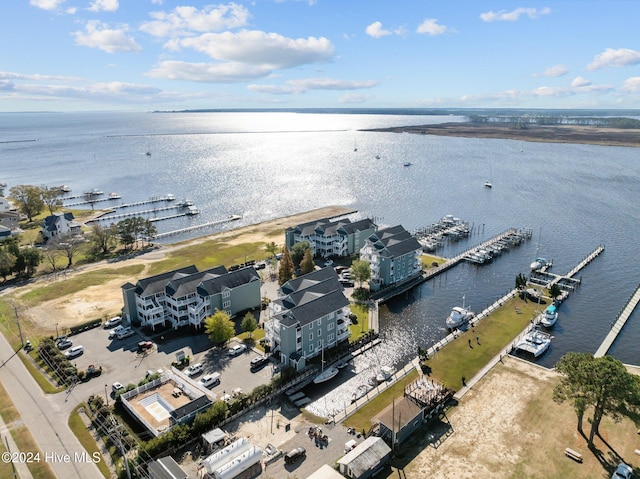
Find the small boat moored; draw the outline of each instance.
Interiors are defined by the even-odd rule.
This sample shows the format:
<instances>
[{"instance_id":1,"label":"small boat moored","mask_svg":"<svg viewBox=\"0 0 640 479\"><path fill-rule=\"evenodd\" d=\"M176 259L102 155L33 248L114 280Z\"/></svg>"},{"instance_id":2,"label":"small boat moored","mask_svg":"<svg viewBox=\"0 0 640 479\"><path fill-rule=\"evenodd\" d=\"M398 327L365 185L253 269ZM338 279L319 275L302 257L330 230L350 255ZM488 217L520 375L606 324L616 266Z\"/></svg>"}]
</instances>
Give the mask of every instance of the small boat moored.
<instances>
[{"instance_id":1,"label":"small boat moored","mask_svg":"<svg viewBox=\"0 0 640 479\"><path fill-rule=\"evenodd\" d=\"M516 344L515 349L517 350L526 352L531 354L536 358L543 354L550 346L552 335L535 328L529 331L524 335L523 339Z\"/></svg>"},{"instance_id":2,"label":"small boat moored","mask_svg":"<svg viewBox=\"0 0 640 479\"><path fill-rule=\"evenodd\" d=\"M451 312L446 319L446 324L448 328L453 329L458 328L463 325L467 323L474 317L474 313L465 308L464 301L465 299L463 295L463 307L457 306L452 308Z\"/></svg>"},{"instance_id":3,"label":"small boat moored","mask_svg":"<svg viewBox=\"0 0 640 479\"><path fill-rule=\"evenodd\" d=\"M554 326L556 322L558 317L558 313L555 305L549 305L545 310L545 311L541 318L540 322L543 326L548 328Z\"/></svg>"},{"instance_id":4,"label":"small boat moored","mask_svg":"<svg viewBox=\"0 0 640 479\"><path fill-rule=\"evenodd\" d=\"M339 373L339 369L333 366L325 369L318 375L313 379L313 384L319 384L327 381L333 378Z\"/></svg>"},{"instance_id":5,"label":"small boat moored","mask_svg":"<svg viewBox=\"0 0 640 479\"><path fill-rule=\"evenodd\" d=\"M352 403L365 396L372 388L373 387L367 384L365 384L358 386L358 387L354 393L352 393L351 400Z\"/></svg>"},{"instance_id":6,"label":"small boat moored","mask_svg":"<svg viewBox=\"0 0 640 479\"><path fill-rule=\"evenodd\" d=\"M388 366L382 366L376 377L377 382L380 383L388 381L393 375L395 371L392 367Z\"/></svg>"}]
</instances>

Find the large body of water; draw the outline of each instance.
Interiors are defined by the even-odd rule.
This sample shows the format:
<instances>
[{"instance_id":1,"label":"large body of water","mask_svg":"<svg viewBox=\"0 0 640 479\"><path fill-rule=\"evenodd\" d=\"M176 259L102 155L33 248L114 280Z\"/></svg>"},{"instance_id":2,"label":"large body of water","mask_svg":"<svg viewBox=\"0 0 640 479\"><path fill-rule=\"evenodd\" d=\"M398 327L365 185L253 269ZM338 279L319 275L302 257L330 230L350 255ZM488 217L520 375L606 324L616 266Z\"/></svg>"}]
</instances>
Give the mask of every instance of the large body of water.
<instances>
[{"instance_id":1,"label":"large body of water","mask_svg":"<svg viewBox=\"0 0 640 479\"><path fill-rule=\"evenodd\" d=\"M477 312L514 287L516 274L526 273L539 245L539 255L554 259L553 272L566 273L601 243L607 250L581 273L583 284L561 308L551 348L539 362L550 367L568 350L594 352L640 280L640 253L636 234L640 233L640 152L634 148L366 132L360 129L454 121L458 117L228 112L157 114L148 113L0 114L0 180L9 184L70 185L75 193L96 188L120 193L123 203L169 193L192 200L203 213L197 217L155 223L161 231L222 219L231 214L244 215L239 226L329 205L344 205L385 225L402 224L408 231L434 222L451 213L473 224L475 234L465 241L450 245L441 253L448 256L512 227L533 229L533 239L485 266L461 265L381 308L382 333L394 339L394 350L385 355L395 364L400 364L420 346L427 347L444 335L444 317L465 296L467 305ZM639 364L640 326L636 311L609 353L626 363ZM482 187L486 179L492 180L493 189ZM201 235L213 231L205 229L192 234Z\"/></svg>"}]
</instances>

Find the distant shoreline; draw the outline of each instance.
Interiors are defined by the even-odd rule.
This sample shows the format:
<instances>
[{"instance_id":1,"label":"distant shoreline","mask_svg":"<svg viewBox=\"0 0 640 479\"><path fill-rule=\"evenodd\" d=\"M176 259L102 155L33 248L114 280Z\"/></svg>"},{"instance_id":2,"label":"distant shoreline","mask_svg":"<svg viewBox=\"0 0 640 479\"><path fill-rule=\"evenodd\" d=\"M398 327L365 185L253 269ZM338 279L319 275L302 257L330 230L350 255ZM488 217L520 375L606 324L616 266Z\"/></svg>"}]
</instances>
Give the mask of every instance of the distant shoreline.
<instances>
[{"instance_id":1,"label":"distant shoreline","mask_svg":"<svg viewBox=\"0 0 640 479\"><path fill-rule=\"evenodd\" d=\"M586 126L548 126L530 125L525 129L513 129L510 125L494 124L448 123L430 125L394 127L362 130L366 131L389 132L476 138L508 139L535 142L589 144L607 146L640 147L640 131L633 129L621 129Z\"/></svg>"}]
</instances>

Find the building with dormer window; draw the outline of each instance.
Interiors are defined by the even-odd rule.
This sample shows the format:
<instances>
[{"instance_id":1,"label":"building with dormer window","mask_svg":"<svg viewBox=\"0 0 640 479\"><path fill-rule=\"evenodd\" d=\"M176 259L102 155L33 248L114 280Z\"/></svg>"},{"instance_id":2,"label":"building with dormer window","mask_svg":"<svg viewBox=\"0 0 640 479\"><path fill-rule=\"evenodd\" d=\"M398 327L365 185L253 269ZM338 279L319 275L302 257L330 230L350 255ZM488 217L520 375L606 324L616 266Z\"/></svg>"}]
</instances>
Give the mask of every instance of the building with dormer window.
<instances>
[{"instance_id":1,"label":"building with dormer window","mask_svg":"<svg viewBox=\"0 0 640 479\"><path fill-rule=\"evenodd\" d=\"M370 289L375 291L381 288L395 285L421 274L421 264L422 248L417 239L399 225L379 230L366 239L365 245L360 251L360 259L370 263L371 270Z\"/></svg>"},{"instance_id":2,"label":"building with dormer window","mask_svg":"<svg viewBox=\"0 0 640 479\"><path fill-rule=\"evenodd\" d=\"M64 213L60 212L57 212L45 218L42 224L42 233L45 239L48 240L58 237L68 235L82 235L81 224L75 221L74 218L73 213L69 212Z\"/></svg>"},{"instance_id":3,"label":"building with dormer window","mask_svg":"<svg viewBox=\"0 0 640 479\"><path fill-rule=\"evenodd\" d=\"M169 323L174 329L189 325L199 328L204 325L204 319L214 314L216 310L223 310L233 317L243 311L260 307L261 300L260 291L260 278L255 268L251 267L228 271L223 265L200 272L194 265L139 280L135 285L128 283L122 286L124 304L123 315L129 322L152 328Z\"/></svg>"},{"instance_id":4,"label":"building with dormer window","mask_svg":"<svg viewBox=\"0 0 640 479\"><path fill-rule=\"evenodd\" d=\"M273 354L279 354L281 363L299 370L303 369L309 360L322 354L323 348L331 348L348 339L350 334L349 301L345 296L337 274L332 268L326 267L288 281L280 287L278 298L269 304L269 318L265 325L265 337Z\"/></svg>"}]
</instances>

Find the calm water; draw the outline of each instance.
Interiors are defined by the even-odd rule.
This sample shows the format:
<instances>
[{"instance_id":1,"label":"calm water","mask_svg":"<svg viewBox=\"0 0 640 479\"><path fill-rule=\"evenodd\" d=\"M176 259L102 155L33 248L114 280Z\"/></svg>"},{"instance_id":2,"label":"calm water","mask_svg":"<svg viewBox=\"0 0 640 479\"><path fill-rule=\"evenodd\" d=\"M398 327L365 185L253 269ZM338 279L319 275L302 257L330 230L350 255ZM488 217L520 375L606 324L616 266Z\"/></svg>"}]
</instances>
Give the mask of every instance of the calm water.
<instances>
[{"instance_id":1,"label":"calm water","mask_svg":"<svg viewBox=\"0 0 640 479\"><path fill-rule=\"evenodd\" d=\"M444 335L444 319L452 307L461 303L463 294L472 310L479 310L513 287L517 273L527 273L539 242L539 255L554 259L554 272L566 273L601 243L607 250L582 272L583 284L561 308L551 348L539 362L551 367L563 353L573 350L594 352L640 280L637 235L640 231L640 165L638 148L533 143L505 140L455 138L357 131L364 128L456 121L457 117L272 113L214 113L180 114L85 113L81 114L0 114L0 141L36 140L25 142L0 143L0 180L12 184L70 185L75 193L96 188L120 193L123 203L169 193L193 200L203 213L197 217L156 223L160 232L224 218L231 214L243 214L242 225L328 205L341 205L358 210L360 215L375 216L380 224L400 224L410 230L435 222L445 214L454 214L474 225L474 235L467 240L447 247L443 254L450 255L512 227L533 229L534 238L482 268L465 264L387 304L381 311L382 332L394 336L392 351L383 354L391 364L400 364L420 346L428 346ZM640 364L637 345L640 339L640 325L636 311L609 353L626 363ZM488 178L495 185L490 191L482 186ZM207 228L193 235L216 231ZM404 169L405 160L414 164Z\"/></svg>"}]
</instances>

